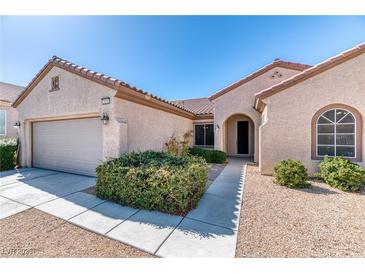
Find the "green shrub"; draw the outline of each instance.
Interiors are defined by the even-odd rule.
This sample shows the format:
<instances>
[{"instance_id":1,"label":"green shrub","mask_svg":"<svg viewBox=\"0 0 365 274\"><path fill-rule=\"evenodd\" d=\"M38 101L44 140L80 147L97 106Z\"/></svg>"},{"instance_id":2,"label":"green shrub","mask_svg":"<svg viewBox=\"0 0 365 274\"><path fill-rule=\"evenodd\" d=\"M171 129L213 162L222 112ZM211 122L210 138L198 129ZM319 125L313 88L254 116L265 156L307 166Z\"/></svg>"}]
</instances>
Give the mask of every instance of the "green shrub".
<instances>
[{"instance_id":1,"label":"green shrub","mask_svg":"<svg viewBox=\"0 0 365 274\"><path fill-rule=\"evenodd\" d=\"M307 183L308 175L307 169L304 166L300 161L288 159L289 160L284 160L277 164L274 168L274 178L275 178L274 182L280 185L286 186L290 188L304 188L309 186L308 181Z\"/></svg>"},{"instance_id":2,"label":"green shrub","mask_svg":"<svg viewBox=\"0 0 365 274\"><path fill-rule=\"evenodd\" d=\"M209 149L194 147L193 147L189 149L189 152L191 155L203 157L206 161L208 163L225 163L227 157L225 152L218 150Z\"/></svg>"},{"instance_id":3,"label":"green shrub","mask_svg":"<svg viewBox=\"0 0 365 274\"><path fill-rule=\"evenodd\" d=\"M2 138L4 139L0 139L0 171L2 171L12 169L16 166L16 160L17 142L15 138Z\"/></svg>"},{"instance_id":4,"label":"green shrub","mask_svg":"<svg viewBox=\"0 0 365 274\"><path fill-rule=\"evenodd\" d=\"M101 198L109 199L123 205L151 210L157 210L169 213L183 215L195 207L204 193L207 180L208 167L203 158L189 156L179 157L173 156L165 152L159 152L147 151L142 153L128 153L119 158L107 162L97 167L96 172L97 172L96 195Z\"/></svg>"},{"instance_id":5,"label":"green shrub","mask_svg":"<svg viewBox=\"0 0 365 274\"><path fill-rule=\"evenodd\" d=\"M323 161L319 164L320 171L317 175L325 182L333 187L337 188L344 191L359 192L362 188L364 184L365 169L354 163L341 157L325 157Z\"/></svg>"}]
</instances>

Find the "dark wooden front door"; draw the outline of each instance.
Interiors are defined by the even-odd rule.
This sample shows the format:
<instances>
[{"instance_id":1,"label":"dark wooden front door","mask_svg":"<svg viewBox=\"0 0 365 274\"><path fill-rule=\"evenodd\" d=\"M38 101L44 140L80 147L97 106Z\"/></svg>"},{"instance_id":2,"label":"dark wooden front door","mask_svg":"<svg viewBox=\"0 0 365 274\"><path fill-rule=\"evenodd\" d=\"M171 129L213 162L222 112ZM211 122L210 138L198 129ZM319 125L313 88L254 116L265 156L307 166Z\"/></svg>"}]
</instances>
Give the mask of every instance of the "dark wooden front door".
<instances>
[{"instance_id":1,"label":"dark wooden front door","mask_svg":"<svg viewBox=\"0 0 365 274\"><path fill-rule=\"evenodd\" d=\"M249 122L247 121L238 121L237 124L237 154L249 154Z\"/></svg>"}]
</instances>

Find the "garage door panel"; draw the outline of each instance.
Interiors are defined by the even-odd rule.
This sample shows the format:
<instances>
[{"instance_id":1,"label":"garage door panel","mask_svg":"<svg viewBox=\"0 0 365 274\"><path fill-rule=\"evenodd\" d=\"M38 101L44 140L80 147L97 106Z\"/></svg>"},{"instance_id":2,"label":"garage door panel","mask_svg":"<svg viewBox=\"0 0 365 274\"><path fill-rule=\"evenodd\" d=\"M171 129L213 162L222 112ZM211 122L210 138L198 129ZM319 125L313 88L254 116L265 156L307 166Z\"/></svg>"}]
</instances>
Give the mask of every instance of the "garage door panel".
<instances>
[{"instance_id":1,"label":"garage door panel","mask_svg":"<svg viewBox=\"0 0 365 274\"><path fill-rule=\"evenodd\" d=\"M101 163L102 155L102 131L100 119L94 118L92 119L81 119L43 122L38 122L33 124L33 166L75 173L90 175L95 176L95 167Z\"/></svg>"}]
</instances>

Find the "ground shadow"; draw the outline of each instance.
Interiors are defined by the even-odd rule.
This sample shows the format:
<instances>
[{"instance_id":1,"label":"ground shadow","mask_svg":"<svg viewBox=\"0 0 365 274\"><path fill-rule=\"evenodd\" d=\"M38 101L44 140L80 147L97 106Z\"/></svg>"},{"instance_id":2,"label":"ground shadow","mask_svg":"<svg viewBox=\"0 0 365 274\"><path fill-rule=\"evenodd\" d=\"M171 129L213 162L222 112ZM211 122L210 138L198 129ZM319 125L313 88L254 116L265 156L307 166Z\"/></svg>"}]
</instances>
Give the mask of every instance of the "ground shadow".
<instances>
[{"instance_id":1,"label":"ground shadow","mask_svg":"<svg viewBox=\"0 0 365 274\"><path fill-rule=\"evenodd\" d=\"M169 228L176 229L177 224L181 224L178 228L186 233L190 233L198 237L209 238L235 234L234 229L237 229L237 224L239 216L241 203L241 193L243 185L243 178L242 169L243 163L242 159L230 159L231 163L237 161L233 166L229 165L226 167L231 168L239 169L241 174L236 183L231 182L224 186L224 179L230 171L225 169L217 178L222 178L219 180L215 180L210 187L213 187L215 183L220 183L223 191L226 186L229 192L234 193L230 196L220 197L218 192L217 195L206 193L194 211L200 214L190 216L189 220L194 219L193 225L187 226L188 218L181 222L182 218L177 221L178 216L170 215L163 213L155 212L154 218L149 218L145 220L134 219L134 213L125 219L150 225L157 229L164 229ZM15 201L26 204L29 197L32 202L28 205L34 207L40 204L44 204L60 197L74 204L85 207L85 212L88 208L106 217L115 218L115 211L109 212L101 209L97 206L106 201L100 199L100 203L96 203L91 208L88 203L73 194L80 192L95 185L96 179L91 177L42 169L29 168L23 170L21 169L14 173L9 172L0 178L0 195ZM220 219L224 220L222 224L218 224L210 220ZM8 176L16 175L12 183ZM44 197L50 197L55 196L47 201ZM123 211L124 206L119 205ZM39 196L39 203L36 201ZM84 192L85 195L91 195ZM20 193L23 191L27 193Z\"/></svg>"},{"instance_id":2,"label":"ground shadow","mask_svg":"<svg viewBox=\"0 0 365 274\"><path fill-rule=\"evenodd\" d=\"M332 195L337 194L339 193L333 190L328 189L328 188L317 185L313 185L313 184L307 188L297 189L296 190L312 194L325 195Z\"/></svg>"}]
</instances>

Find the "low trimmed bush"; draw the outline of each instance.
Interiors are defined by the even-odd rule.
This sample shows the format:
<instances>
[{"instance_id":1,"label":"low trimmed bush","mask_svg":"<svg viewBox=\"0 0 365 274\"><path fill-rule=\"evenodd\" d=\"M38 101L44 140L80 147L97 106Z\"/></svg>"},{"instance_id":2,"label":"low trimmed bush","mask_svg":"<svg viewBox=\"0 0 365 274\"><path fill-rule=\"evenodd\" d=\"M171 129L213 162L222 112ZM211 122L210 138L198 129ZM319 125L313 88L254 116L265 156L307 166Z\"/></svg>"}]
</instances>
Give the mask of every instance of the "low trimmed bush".
<instances>
[{"instance_id":1,"label":"low trimmed bush","mask_svg":"<svg viewBox=\"0 0 365 274\"><path fill-rule=\"evenodd\" d=\"M96 168L97 174L96 195L101 198L108 199L127 206L151 210L157 210L168 213L182 215L196 207L205 190L207 180L208 168L207 164L202 158L190 156L179 157L173 156L165 152L159 152L148 151L140 153L128 153L119 158L106 162Z\"/></svg>"},{"instance_id":2,"label":"low trimmed bush","mask_svg":"<svg viewBox=\"0 0 365 274\"><path fill-rule=\"evenodd\" d=\"M193 147L189 149L189 152L191 155L203 157L206 161L208 163L225 163L227 158L227 156L225 152L218 150L201 148L195 147Z\"/></svg>"},{"instance_id":3,"label":"low trimmed bush","mask_svg":"<svg viewBox=\"0 0 365 274\"><path fill-rule=\"evenodd\" d=\"M364 185L364 181L365 169L359 166L359 165L341 157L325 157L323 161L319 164L320 171L317 175L325 182L331 186L339 189L344 191L355 192L359 192Z\"/></svg>"},{"instance_id":4,"label":"low trimmed bush","mask_svg":"<svg viewBox=\"0 0 365 274\"><path fill-rule=\"evenodd\" d=\"M16 160L17 142L15 138L2 138L4 139L0 139L0 171L3 171L13 169L16 165Z\"/></svg>"},{"instance_id":5,"label":"low trimmed bush","mask_svg":"<svg viewBox=\"0 0 365 274\"><path fill-rule=\"evenodd\" d=\"M308 174L307 170L301 162L296 160L288 159L289 160L284 160L277 164L274 168L274 178L275 178L274 182L280 185L286 186L290 188L305 188L311 185L307 182L308 178Z\"/></svg>"}]
</instances>

